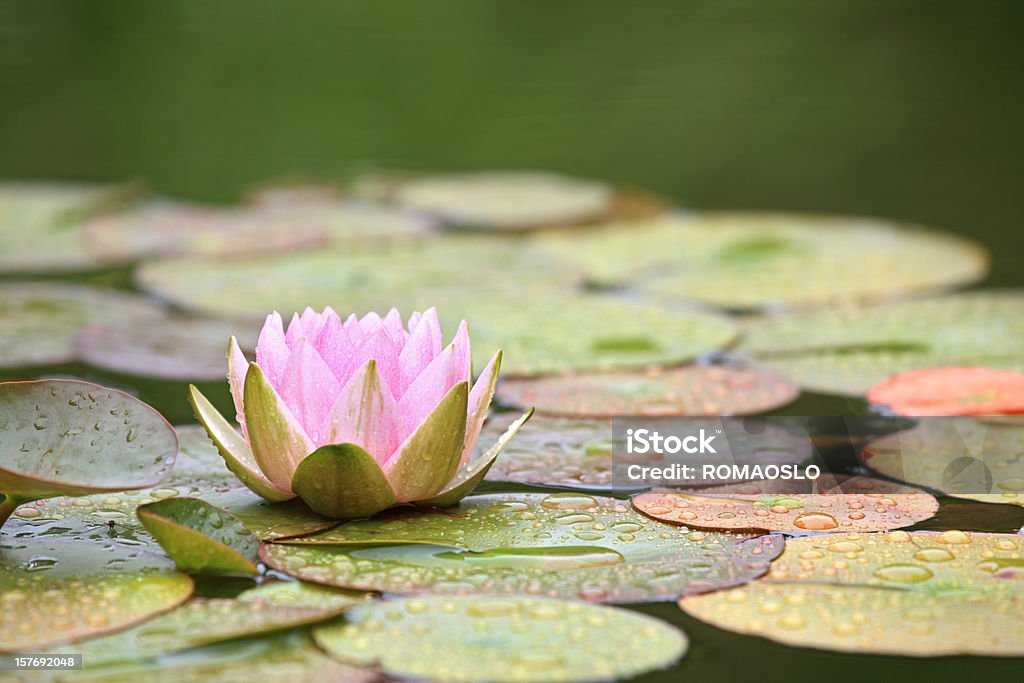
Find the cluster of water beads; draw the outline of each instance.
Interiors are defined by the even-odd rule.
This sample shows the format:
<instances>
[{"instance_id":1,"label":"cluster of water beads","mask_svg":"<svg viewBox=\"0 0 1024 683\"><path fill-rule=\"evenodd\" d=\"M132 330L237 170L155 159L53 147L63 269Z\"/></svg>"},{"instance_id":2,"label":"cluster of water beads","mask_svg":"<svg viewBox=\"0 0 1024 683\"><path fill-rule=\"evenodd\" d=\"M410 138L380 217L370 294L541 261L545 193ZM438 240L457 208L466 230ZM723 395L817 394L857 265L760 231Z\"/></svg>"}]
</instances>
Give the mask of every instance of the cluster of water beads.
<instances>
[{"instance_id":1,"label":"cluster of water beads","mask_svg":"<svg viewBox=\"0 0 1024 683\"><path fill-rule=\"evenodd\" d=\"M625 678L671 665L686 651L687 641L680 631L655 619L622 609L534 597L447 597L429 596L360 605L350 610L346 624L318 627L313 637L330 653L353 664L378 664L388 676L457 681L480 680L525 680L580 681ZM614 650L605 645L614 641Z\"/></svg>"},{"instance_id":2,"label":"cluster of water beads","mask_svg":"<svg viewBox=\"0 0 1024 683\"><path fill-rule=\"evenodd\" d=\"M317 535L264 546L260 554L266 564L302 579L342 587L397 593L499 593L581 598L589 601L620 602L654 600L738 585L765 572L771 559L782 549L782 537L694 530L653 521L632 511L624 501L567 492L552 494L516 494L467 497L459 507L444 511L410 513L389 519L351 522Z\"/></svg>"}]
</instances>

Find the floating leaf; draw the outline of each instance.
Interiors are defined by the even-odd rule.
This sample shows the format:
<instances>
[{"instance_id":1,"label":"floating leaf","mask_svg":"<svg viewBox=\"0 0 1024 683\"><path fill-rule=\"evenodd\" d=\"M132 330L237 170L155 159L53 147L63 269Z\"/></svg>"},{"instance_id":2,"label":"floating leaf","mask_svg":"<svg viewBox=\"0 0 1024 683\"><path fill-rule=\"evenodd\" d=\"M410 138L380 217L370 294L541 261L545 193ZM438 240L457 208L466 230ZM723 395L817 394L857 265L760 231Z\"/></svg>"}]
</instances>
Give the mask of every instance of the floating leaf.
<instances>
[{"instance_id":1,"label":"floating leaf","mask_svg":"<svg viewBox=\"0 0 1024 683\"><path fill-rule=\"evenodd\" d=\"M821 532L880 531L908 526L932 517L938 509L938 502L933 496L920 490L886 481L864 477L854 477L839 481L826 477L833 488L830 492L820 487L822 482L815 482L818 492L781 492L785 487L777 481L756 482L706 489L699 492L660 492L635 495L631 501L635 509L658 520L682 524L692 528L777 531L794 533Z\"/></svg>"},{"instance_id":2,"label":"floating leaf","mask_svg":"<svg viewBox=\"0 0 1024 683\"><path fill-rule=\"evenodd\" d=\"M916 427L880 438L865 446L862 456L865 465L884 476L937 490L952 496L985 502L1024 505L1024 425L992 421L985 418L955 417L951 418L924 418Z\"/></svg>"},{"instance_id":3,"label":"floating leaf","mask_svg":"<svg viewBox=\"0 0 1024 683\"><path fill-rule=\"evenodd\" d=\"M80 229L80 223L94 213L127 201L136 191L131 185L105 185L78 183L28 182L0 182L0 241L3 245L0 255L0 272L11 273L76 271L95 268L103 265L105 261L88 251Z\"/></svg>"},{"instance_id":4,"label":"floating leaf","mask_svg":"<svg viewBox=\"0 0 1024 683\"><path fill-rule=\"evenodd\" d=\"M1010 534L967 533L962 531L926 532L895 531L884 534L817 535L786 540L786 550L763 579L737 589L681 598L680 605L688 614L720 628L764 637L795 646L852 652L921 656L965 654L1013 656L1024 655L1024 559L1024 539Z\"/></svg>"},{"instance_id":5,"label":"floating leaf","mask_svg":"<svg viewBox=\"0 0 1024 683\"><path fill-rule=\"evenodd\" d=\"M0 652L34 652L41 648L93 637L125 628L181 604L192 594L193 582L188 576L174 571L172 562L119 541L93 542L55 540L45 536L28 539L0 540L0 638Z\"/></svg>"},{"instance_id":6,"label":"floating leaf","mask_svg":"<svg viewBox=\"0 0 1024 683\"><path fill-rule=\"evenodd\" d=\"M532 597L465 597L427 597L366 604L351 609L344 624L318 627L314 632L315 641L330 654L353 664L379 667L388 677L451 681L587 681L624 679L671 666L685 654L688 642L683 632L657 619L619 608Z\"/></svg>"},{"instance_id":7,"label":"floating leaf","mask_svg":"<svg viewBox=\"0 0 1024 683\"><path fill-rule=\"evenodd\" d=\"M257 574L257 551L259 542L248 528L235 516L199 499L189 498L171 498L141 506L135 512L145 527L183 571L200 574Z\"/></svg>"},{"instance_id":8,"label":"floating leaf","mask_svg":"<svg viewBox=\"0 0 1024 683\"><path fill-rule=\"evenodd\" d=\"M686 415L690 416L745 415L765 412L793 402L800 390L792 383L776 375L761 370L726 366L693 366L640 373L605 373L504 381L499 385L498 398L504 403L520 407L533 406L541 414L580 417Z\"/></svg>"},{"instance_id":9,"label":"floating leaf","mask_svg":"<svg viewBox=\"0 0 1024 683\"><path fill-rule=\"evenodd\" d=\"M972 367L944 367L924 369L900 374L876 385L867 393L867 400L873 404L884 406L896 414L918 416L979 415L1024 412L1024 373L1001 371L976 366Z\"/></svg>"},{"instance_id":10,"label":"floating leaf","mask_svg":"<svg viewBox=\"0 0 1024 683\"><path fill-rule=\"evenodd\" d=\"M742 583L762 573L782 545L780 537L693 531L656 522L634 512L623 502L573 493L471 496L457 507L444 510L396 510L369 520L348 522L324 533L263 546L260 556L267 565L304 580L336 586L393 593L525 593L613 602L656 600Z\"/></svg>"},{"instance_id":11,"label":"floating leaf","mask_svg":"<svg viewBox=\"0 0 1024 683\"><path fill-rule=\"evenodd\" d=\"M1024 295L1014 290L957 294L868 307L835 308L818 312L761 319L750 325L743 347L760 357L762 365L796 381L809 390L860 396L877 384L901 372L946 365L985 365L993 368L1024 369L1024 352L1017 341L1024 335Z\"/></svg>"},{"instance_id":12,"label":"floating leaf","mask_svg":"<svg viewBox=\"0 0 1024 683\"><path fill-rule=\"evenodd\" d=\"M0 508L0 524L24 501L64 494L79 495L95 492L146 488L161 480L172 467L178 448L177 435L158 412L135 398L121 392L85 382L65 380L0 383L0 490L6 497Z\"/></svg>"},{"instance_id":13,"label":"floating leaf","mask_svg":"<svg viewBox=\"0 0 1024 683\"><path fill-rule=\"evenodd\" d=\"M613 208L614 194L612 189L603 183L566 177L550 173L518 171L489 171L417 177L397 184L392 196L400 205L435 216L453 226L500 231L519 230L592 221L607 215Z\"/></svg>"},{"instance_id":14,"label":"floating leaf","mask_svg":"<svg viewBox=\"0 0 1024 683\"><path fill-rule=\"evenodd\" d=\"M683 216L669 216L578 234L543 236L538 243L542 250L558 255L568 266L583 269L593 280L606 283L636 282L646 292L690 299L736 309L791 307L879 299L895 295L950 287L980 280L989 270L986 250L971 240L948 233L862 218L746 213L711 213Z\"/></svg>"},{"instance_id":15,"label":"floating leaf","mask_svg":"<svg viewBox=\"0 0 1024 683\"><path fill-rule=\"evenodd\" d=\"M246 602L263 603L269 605L285 607L310 607L340 610L371 598L373 594L364 592L352 591L298 581L288 580L266 582L239 595L236 600Z\"/></svg>"},{"instance_id":16,"label":"floating leaf","mask_svg":"<svg viewBox=\"0 0 1024 683\"><path fill-rule=\"evenodd\" d=\"M264 602L223 599L197 598L170 612L127 630L70 647L61 648L61 653L74 652L82 654L87 671L121 663L142 661L209 644L258 635L319 622L341 613L345 609L336 605L310 606L277 606Z\"/></svg>"},{"instance_id":17,"label":"floating leaf","mask_svg":"<svg viewBox=\"0 0 1024 683\"><path fill-rule=\"evenodd\" d=\"M110 371L144 377L178 380L209 380L222 379L225 374L225 349L229 338L238 331L239 325L235 323L179 316L169 316L163 319L148 321L144 326L131 322L90 324L80 330L75 339L76 355L88 364ZM255 333L240 342L243 349L252 349L255 345Z\"/></svg>"},{"instance_id":18,"label":"floating leaf","mask_svg":"<svg viewBox=\"0 0 1024 683\"><path fill-rule=\"evenodd\" d=\"M66 363L75 360L74 335L88 322L107 323L120 320L127 324L143 326L161 318L164 312L156 305L133 294L80 285L20 282L0 284L0 317L5 322L0 329L0 367L16 367Z\"/></svg>"},{"instance_id":19,"label":"floating leaf","mask_svg":"<svg viewBox=\"0 0 1024 683\"><path fill-rule=\"evenodd\" d=\"M505 481L586 488L610 488L616 485L623 488L629 480L625 471L630 465L647 463L646 456L617 453L613 460L612 424L610 419L561 418L540 416L534 418L519 433L493 465L487 478L492 481ZM730 462L740 465L796 465L811 456L811 440L774 425L765 425L764 430L755 435L736 430L729 433ZM499 414L492 417L485 426L481 440L485 444L508 423L508 416Z\"/></svg>"}]
</instances>

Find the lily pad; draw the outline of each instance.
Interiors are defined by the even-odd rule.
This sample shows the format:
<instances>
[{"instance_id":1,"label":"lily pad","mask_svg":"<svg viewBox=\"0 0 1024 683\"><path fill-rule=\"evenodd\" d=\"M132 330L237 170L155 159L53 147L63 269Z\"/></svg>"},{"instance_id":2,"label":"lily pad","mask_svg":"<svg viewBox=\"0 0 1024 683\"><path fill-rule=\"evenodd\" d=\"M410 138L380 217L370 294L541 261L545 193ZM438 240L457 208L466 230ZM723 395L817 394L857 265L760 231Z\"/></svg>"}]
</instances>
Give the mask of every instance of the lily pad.
<instances>
[{"instance_id":1,"label":"lily pad","mask_svg":"<svg viewBox=\"0 0 1024 683\"><path fill-rule=\"evenodd\" d=\"M342 610L352 605L369 600L373 597L372 593L352 591L292 580L279 580L266 582L239 595L236 600L244 602L262 603L268 605L286 607L303 607Z\"/></svg>"},{"instance_id":2,"label":"lily pad","mask_svg":"<svg viewBox=\"0 0 1024 683\"><path fill-rule=\"evenodd\" d=\"M391 309L412 310L443 305L446 292L468 290L485 297L496 291L517 292L526 287L548 291L576 284L576 276L543 257L529 255L519 240L472 237L437 237L412 244L379 245L357 248L352 247L231 259L174 259L144 263L136 273L136 281L144 289L183 308L223 317L245 316L261 322L269 311L302 311L308 306L319 309L330 306L355 312Z\"/></svg>"},{"instance_id":3,"label":"lily pad","mask_svg":"<svg viewBox=\"0 0 1024 683\"><path fill-rule=\"evenodd\" d=\"M932 495L911 487L866 477L853 477L840 481L832 480L833 491L779 493L779 482L755 482L708 489L698 492L657 492L635 495L631 501L635 509L658 520L686 525L691 528L726 530L757 530L796 533L819 532L881 531L909 526L933 516L939 508L938 502Z\"/></svg>"},{"instance_id":4,"label":"lily pad","mask_svg":"<svg viewBox=\"0 0 1024 683\"><path fill-rule=\"evenodd\" d=\"M607 215L613 208L614 190L604 183L533 171L488 171L484 172L447 174L412 178L398 184L391 196L402 206L434 216L455 227L501 231L522 230L554 225L563 225L593 221Z\"/></svg>"},{"instance_id":5,"label":"lily pad","mask_svg":"<svg viewBox=\"0 0 1024 683\"><path fill-rule=\"evenodd\" d=\"M967 417L924 418L913 428L886 436L872 442L863 449L862 460L867 467L884 476L940 491L948 495L991 503L1000 503L1024 506L1024 425Z\"/></svg>"},{"instance_id":6,"label":"lily pad","mask_svg":"<svg viewBox=\"0 0 1024 683\"><path fill-rule=\"evenodd\" d=\"M817 535L787 540L786 550L763 579L737 589L680 599L680 606L690 615L718 627L802 647L850 652L916 656L933 656L962 654L1012 656L1024 655L1024 584L1022 577L1024 538L1010 534L987 534L958 531L930 532L895 531L884 534Z\"/></svg>"},{"instance_id":7,"label":"lily pad","mask_svg":"<svg viewBox=\"0 0 1024 683\"><path fill-rule=\"evenodd\" d=\"M76 356L90 365L114 372L138 376L175 380L221 380L225 374L225 351L228 339L240 331L239 323L180 316L168 316L161 319L149 321L144 325L131 322L114 322L90 324L80 330L75 339ZM256 336L255 330L246 336L243 328L239 343L244 352L255 348Z\"/></svg>"},{"instance_id":8,"label":"lily pad","mask_svg":"<svg viewBox=\"0 0 1024 683\"><path fill-rule=\"evenodd\" d=\"M160 307L141 297L129 293L78 285L32 282L0 283L0 317L5 322L0 329L0 367L19 367L66 363L73 361L76 356L73 340L78 330L88 323L111 323L119 320L126 324L144 326L160 319L164 314Z\"/></svg>"},{"instance_id":9,"label":"lily pad","mask_svg":"<svg viewBox=\"0 0 1024 683\"><path fill-rule=\"evenodd\" d=\"M799 395L799 388L787 380L763 370L737 367L692 365L684 367L640 373L587 374L533 379L505 380L499 386L497 397L504 403L515 406L534 406L540 414L580 417L687 415L693 416L744 415L766 412L792 402Z\"/></svg>"},{"instance_id":10,"label":"lily pad","mask_svg":"<svg viewBox=\"0 0 1024 683\"><path fill-rule=\"evenodd\" d=\"M3 636L0 646L2 652L35 652L42 648L93 637L122 629L171 609L188 599L194 587L188 576L174 571L172 563L163 558L117 541L103 543L59 540L44 537L0 541L0 632Z\"/></svg>"},{"instance_id":11,"label":"lily pad","mask_svg":"<svg viewBox=\"0 0 1024 683\"><path fill-rule=\"evenodd\" d=\"M491 597L470 596L416 598L363 605L351 609L344 624L317 627L314 640L331 655L353 664L379 667L388 677L451 681L582 681L621 680L671 666L685 654L688 644L685 634L658 619L619 608L532 597Z\"/></svg>"},{"instance_id":12,"label":"lily pad","mask_svg":"<svg viewBox=\"0 0 1024 683\"><path fill-rule=\"evenodd\" d=\"M54 272L88 270L104 265L105 261L88 251L80 227L82 220L104 209L121 204L134 195L137 189L130 185L104 185L80 183L32 182L0 182L0 242L4 245L0 253L0 272L9 273Z\"/></svg>"},{"instance_id":13,"label":"lily pad","mask_svg":"<svg viewBox=\"0 0 1024 683\"><path fill-rule=\"evenodd\" d=\"M751 323L742 348L755 354L764 366L796 381L807 389L849 395L863 395L875 385L899 373L922 368L953 365L980 365L1000 369L1024 369L1024 352L1017 341L1024 335L1024 294L1014 291L996 291L966 293L867 307L835 308L818 312L761 319Z\"/></svg>"},{"instance_id":14,"label":"lily pad","mask_svg":"<svg viewBox=\"0 0 1024 683\"><path fill-rule=\"evenodd\" d=\"M259 542L236 516L196 498L170 498L138 507L136 513L142 523L182 571L200 574L257 574L257 551Z\"/></svg>"},{"instance_id":15,"label":"lily pad","mask_svg":"<svg viewBox=\"0 0 1024 683\"><path fill-rule=\"evenodd\" d=\"M770 309L873 300L904 294L952 287L982 279L989 269L986 249L970 239L939 231L863 218L805 215L713 212L686 216L667 216L630 224L618 224L579 235L543 236L538 243L541 249L559 256L569 266L584 270L592 280L605 283L637 283L646 292L700 301L732 309Z\"/></svg>"},{"instance_id":16,"label":"lily pad","mask_svg":"<svg viewBox=\"0 0 1024 683\"><path fill-rule=\"evenodd\" d=\"M127 630L70 647L61 648L61 652L81 653L88 671L119 663L142 661L209 644L259 635L320 622L342 612L345 607L331 606L278 606L263 602L250 602L227 599L197 598L170 612Z\"/></svg>"},{"instance_id":17,"label":"lily pad","mask_svg":"<svg viewBox=\"0 0 1024 683\"><path fill-rule=\"evenodd\" d=\"M993 370L985 367L973 366L969 367L943 367L912 371L895 376L873 387L866 395L870 403L882 406L897 414L915 416L980 415L1002 413L1024 413L1024 373Z\"/></svg>"},{"instance_id":18,"label":"lily pad","mask_svg":"<svg viewBox=\"0 0 1024 683\"><path fill-rule=\"evenodd\" d=\"M633 455L618 452L613 460L612 421L605 418L567 418L536 416L519 433L495 462L488 475L487 480L597 489L624 488L635 489L636 485L624 486L628 479L625 471L631 464L650 464L661 456ZM811 441L776 425L765 425L763 431L749 437L739 430L730 431L729 442L731 464L797 465L812 455ZM499 414L491 417L483 429L481 441L485 443L508 424L509 416ZM728 483L726 479L715 483Z\"/></svg>"},{"instance_id":19,"label":"lily pad","mask_svg":"<svg viewBox=\"0 0 1024 683\"><path fill-rule=\"evenodd\" d=\"M98 492L145 488L156 484L171 470L179 447L176 434L159 413L144 403L122 392L85 382L66 380L0 383L0 489L6 497L0 507L0 525L21 502L63 494L78 495Z\"/></svg>"},{"instance_id":20,"label":"lily pad","mask_svg":"<svg viewBox=\"0 0 1024 683\"><path fill-rule=\"evenodd\" d=\"M760 575L783 545L780 537L694 531L649 520L620 501L574 493L471 496L454 508L443 510L398 510L368 520L345 523L327 532L262 546L261 558L267 565L301 579L334 586L391 593L492 594L512 593L568 597L601 602L632 602L669 599L683 593L694 593L740 584Z\"/></svg>"}]
</instances>

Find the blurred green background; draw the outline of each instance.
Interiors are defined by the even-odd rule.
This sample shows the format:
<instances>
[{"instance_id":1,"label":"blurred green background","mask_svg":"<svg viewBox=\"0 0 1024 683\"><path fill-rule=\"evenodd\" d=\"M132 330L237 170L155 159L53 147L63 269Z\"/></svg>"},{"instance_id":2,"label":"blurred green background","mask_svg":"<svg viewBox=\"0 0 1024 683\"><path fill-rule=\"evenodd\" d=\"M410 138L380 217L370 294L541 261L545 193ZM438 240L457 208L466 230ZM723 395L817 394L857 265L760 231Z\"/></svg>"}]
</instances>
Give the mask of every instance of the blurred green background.
<instances>
[{"instance_id":1,"label":"blurred green background","mask_svg":"<svg viewBox=\"0 0 1024 683\"><path fill-rule=\"evenodd\" d=\"M538 168L609 179L665 193L687 206L850 212L916 221L975 236L994 251L993 285L1024 285L1024 134L1024 2L991 0L936 2L897 0L718 0L568 1L408 0L282 2L278 0L104 1L0 0L0 178L142 179L159 192L202 200L229 201L253 183L280 177L336 177L383 168L427 170ZM669 603L642 608L688 630L692 650L680 667L650 680L760 678L770 680L868 680L874 678L1020 675L1020 660L857 657L790 648L705 627Z\"/></svg>"},{"instance_id":2,"label":"blurred green background","mask_svg":"<svg viewBox=\"0 0 1024 683\"><path fill-rule=\"evenodd\" d=\"M328 1L235 0L74 2L0 0L0 177L143 178L159 191L200 199L229 200L251 183L281 176L333 176L382 167L436 170L505 167L543 168L605 178L661 191L690 206L788 209L864 213L914 220L974 235L996 249L995 284L1024 284L1016 258L1024 251L1024 137L1019 129L1024 117L1024 3L1017 1L795 0L491 1L484 0Z\"/></svg>"}]
</instances>

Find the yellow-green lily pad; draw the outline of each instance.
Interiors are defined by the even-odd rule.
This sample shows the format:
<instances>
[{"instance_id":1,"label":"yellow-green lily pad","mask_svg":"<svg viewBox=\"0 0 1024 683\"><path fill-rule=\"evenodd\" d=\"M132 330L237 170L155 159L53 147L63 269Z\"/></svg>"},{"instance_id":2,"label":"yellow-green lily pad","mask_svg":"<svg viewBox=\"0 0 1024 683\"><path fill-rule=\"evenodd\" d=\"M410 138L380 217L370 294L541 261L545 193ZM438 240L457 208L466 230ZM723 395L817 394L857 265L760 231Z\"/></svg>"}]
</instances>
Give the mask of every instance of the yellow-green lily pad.
<instances>
[{"instance_id":1,"label":"yellow-green lily pad","mask_svg":"<svg viewBox=\"0 0 1024 683\"><path fill-rule=\"evenodd\" d=\"M105 542L57 540L43 536L24 539L0 539L0 644L0 652L24 653L121 630L178 606L192 594L193 582L187 575L174 571L173 562L115 539Z\"/></svg>"},{"instance_id":2,"label":"yellow-green lily pad","mask_svg":"<svg viewBox=\"0 0 1024 683\"><path fill-rule=\"evenodd\" d=\"M252 533L237 517L202 500L193 498L170 498L141 506L135 512L148 531L159 543L182 571L199 574L257 574L257 551L259 542Z\"/></svg>"},{"instance_id":3,"label":"yellow-green lily pad","mask_svg":"<svg viewBox=\"0 0 1024 683\"><path fill-rule=\"evenodd\" d=\"M164 315L162 309L150 301L130 293L79 285L36 282L12 282L0 284L0 318L5 322L0 328L0 367L9 368L68 363L76 359L74 339L77 332L88 323L108 324L119 320L126 324L144 326L158 320Z\"/></svg>"},{"instance_id":4,"label":"yellow-green lily pad","mask_svg":"<svg viewBox=\"0 0 1024 683\"><path fill-rule=\"evenodd\" d=\"M913 428L888 435L869 443L862 452L863 463L869 468L887 477L930 488L952 496L985 502L1024 506L1024 425L972 417L950 417L946 418L924 418Z\"/></svg>"},{"instance_id":5,"label":"yellow-green lily pad","mask_svg":"<svg viewBox=\"0 0 1024 683\"><path fill-rule=\"evenodd\" d=\"M473 495L456 507L442 510L395 510L368 520L349 522L319 534L263 545L260 558L269 566L306 581L348 588L405 594L414 593L464 594L471 593L548 595L604 602L632 602L671 599L683 593L696 593L745 582L763 573L782 546L781 537L696 531L657 522L633 511L626 502L577 493Z\"/></svg>"},{"instance_id":6,"label":"yellow-green lily pad","mask_svg":"<svg viewBox=\"0 0 1024 683\"><path fill-rule=\"evenodd\" d=\"M849 652L913 656L965 655L1024 656L1024 539L1017 535L962 532L910 532L899 530L880 534L830 534L787 539L785 551L764 578L740 588L680 599L680 606L690 615L718 627L802 647Z\"/></svg>"},{"instance_id":7,"label":"yellow-green lily pad","mask_svg":"<svg viewBox=\"0 0 1024 683\"><path fill-rule=\"evenodd\" d=\"M352 605L371 599L375 595L371 593L347 590L321 585L292 580L268 581L237 596L237 600L245 602L262 603L268 605L286 607L335 608L340 611Z\"/></svg>"},{"instance_id":8,"label":"yellow-green lily pad","mask_svg":"<svg viewBox=\"0 0 1024 683\"><path fill-rule=\"evenodd\" d=\"M620 608L533 597L432 597L365 604L351 609L344 624L316 627L313 639L330 654L348 663L379 668L386 676L406 679L485 682L492 681L559 681L563 682L621 680L669 667L685 654L689 641L681 631L657 619Z\"/></svg>"},{"instance_id":9,"label":"yellow-green lily pad","mask_svg":"<svg viewBox=\"0 0 1024 683\"><path fill-rule=\"evenodd\" d=\"M920 368L954 365L981 365L1003 369L1024 369L1024 352L1018 341L1024 334L1024 294L1009 289L963 293L866 307L839 307L817 312L763 318L752 322L744 338L743 349L756 355L764 366L792 379L811 391L862 396L874 385L896 374Z\"/></svg>"},{"instance_id":10,"label":"yellow-green lily pad","mask_svg":"<svg viewBox=\"0 0 1024 683\"><path fill-rule=\"evenodd\" d=\"M873 300L952 287L980 280L988 271L988 254L982 246L964 237L924 228L864 218L809 215L712 212L694 215L667 216L631 224L616 224L583 234L545 235L538 241L541 249L559 256L568 266L583 269L595 282L636 283L647 293L695 300L732 309L774 309Z\"/></svg>"},{"instance_id":11,"label":"yellow-green lily pad","mask_svg":"<svg viewBox=\"0 0 1024 683\"><path fill-rule=\"evenodd\" d=\"M577 417L648 416L684 415L690 416L746 415L766 412L792 402L799 395L799 388L791 382L777 375L755 368L709 365L691 365L686 367L654 370L646 373L594 373L526 379L507 379L500 384L497 394L498 399L505 404L523 407L532 406L541 414Z\"/></svg>"},{"instance_id":12,"label":"yellow-green lily pad","mask_svg":"<svg viewBox=\"0 0 1024 683\"><path fill-rule=\"evenodd\" d=\"M21 502L61 495L76 495L151 487L167 475L174 463L178 448L178 440L173 429L158 412L141 401L119 391L84 382L71 380L45 380L41 381L0 383L0 491L6 497L0 505L0 526Z\"/></svg>"}]
</instances>

